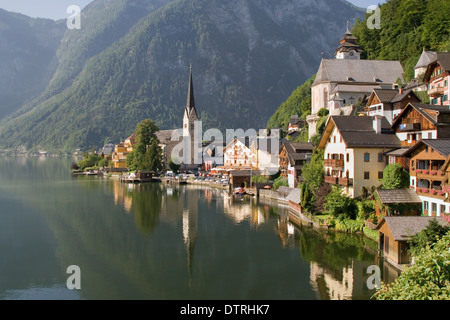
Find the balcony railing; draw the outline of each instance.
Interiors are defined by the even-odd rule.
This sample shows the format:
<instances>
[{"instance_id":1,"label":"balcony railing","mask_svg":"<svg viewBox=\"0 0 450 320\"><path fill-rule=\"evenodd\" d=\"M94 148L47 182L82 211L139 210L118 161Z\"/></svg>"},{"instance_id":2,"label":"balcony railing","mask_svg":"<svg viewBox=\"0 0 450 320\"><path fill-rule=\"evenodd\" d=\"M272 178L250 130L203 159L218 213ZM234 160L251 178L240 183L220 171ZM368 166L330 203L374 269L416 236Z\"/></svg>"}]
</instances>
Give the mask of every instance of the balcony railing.
<instances>
[{"instance_id":1,"label":"balcony railing","mask_svg":"<svg viewBox=\"0 0 450 320\"><path fill-rule=\"evenodd\" d=\"M338 184L342 186L352 186L353 184L353 179L347 178L338 178Z\"/></svg>"},{"instance_id":2,"label":"balcony railing","mask_svg":"<svg viewBox=\"0 0 450 320\"><path fill-rule=\"evenodd\" d=\"M342 159L325 159L324 162L324 166L326 167L339 168L343 168L344 166L344 160Z\"/></svg>"},{"instance_id":3,"label":"balcony railing","mask_svg":"<svg viewBox=\"0 0 450 320\"><path fill-rule=\"evenodd\" d=\"M400 124L399 126L399 130L402 131L420 131L421 129L421 123L408 123L404 124Z\"/></svg>"},{"instance_id":4,"label":"balcony railing","mask_svg":"<svg viewBox=\"0 0 450 320\"><path fill-rule=\"evenodd\" d=\"M446 175L444 171L437 170L419 169L414 170L416 171L412 171L413 173L415 172L416 177L419 179L423 179L435 181L442 181L446 179Z\"/></svg>"},{"instance_id":5,"label":"balcony railing","mask_svg":"<svg viewBox=\"0 0 450 320\"><path fill-rule=\"evenodd\" d=\"M442 96L444 94L445 88L443 87L436 87L429 90L428 91L428 95L431 97L435 97Z\"/></svg>"},{"instance_id":6,"label":"balcony railing","mask_svg":"<svg viewBox=\"0 0 450 320\"><path fill-rule=\"evenodd\" d=\"M338 177L326 176L324 178L325 183L336 185L338 184Z\"/></svg>"},{"instance_id":7,"label":"balcony railing","mask_svg":"<svg viewBox=\"0 0 450 320\"><path fill-rule=\"evenodd\" d=\"M417 195L428 196L444 200L446 196L444 191L440 190L433 189L431 188L417 187L416 190Z\"/></svg>"}]
</instances>

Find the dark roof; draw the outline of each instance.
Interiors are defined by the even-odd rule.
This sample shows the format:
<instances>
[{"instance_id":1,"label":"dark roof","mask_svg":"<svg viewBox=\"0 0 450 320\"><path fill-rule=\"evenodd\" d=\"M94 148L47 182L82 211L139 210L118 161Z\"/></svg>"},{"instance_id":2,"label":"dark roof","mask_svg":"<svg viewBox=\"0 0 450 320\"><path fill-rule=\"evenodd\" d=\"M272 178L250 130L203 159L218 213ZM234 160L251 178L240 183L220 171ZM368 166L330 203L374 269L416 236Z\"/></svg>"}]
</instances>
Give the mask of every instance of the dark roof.
<instances>
[{"instance_id":1,"label":"dark roof","mask_svg":"<svg viewBox=\"0 0 450 320\"><path fill-rule=\"evenodd\" d=\"M364 147L371 148L369 147L390 148L399 148L401 145L400 141L396 135L390 129L389 123L385 117L379 117L381 122L381 133L376 133L373 127L374 116L330 116L328 122L332 121L339 131L346 145L351 148L358 147Z\"/></svg>"},{"instance_id":2,"label":"dark roof","mask_svg":"<svg viewBox=\"0 0 450 320\"><path fill-rule=\"evenodd\" d=\"M190 69L189 82L189 86L188 90L187 101L185 111L185 115L186 113L188 117L191 117L193 114L197 119L198 117L197 112L195 106L194 92L192 76L192 66Z\"/></svg>"},{"instance_id":3,"label":"dark roof","mask_svg":"<svg viewBox=\"0 0 450 320\"><path fill-rule=\"evenodd\" d=\"M311 155L314 148L314 146L310 143L295 143L288 141L283 141L283 145L285 146L287 153L288 159L290 163L291 166L295 166L296 162L296 160L307 160L309 156L307 155Z\"/></svg>"},{"instance_id":4,"label":"dark roof","mask_svg":"<svg viewBox=\"0 0 450 320\"><path fill-rule=\"evenodd\" d=\"M395 241L406 241L421 231L427 228L431 220L436 219L441 225L445 225L448 223L441 217L419 216L388 216L383 218L384 221L388 226L393 236ZM378 226L378 230L383 223L383 220Z\"/></svg>"},{"instance_id":5,"label":"dark roof","mask_svg":"<svg viewBox=\"0 0 450 320\"><path fill-rule=\"evenodd\" d=\"M436 52L431 51L427 51L424 49L421 56L418 61L414 69L426 67L428 66L430 62L435 61L436 57Z\"/></svg>"},{"instance_id":6,"label":"dark roof","mask_svg":"<svg viewBox=\"0 0 450 320\"><path fill-rule=\"evenodd\" d=\"M377 189L377 193L379 197L381 202L384 204L407 203L414 203L421 204L422 202L420 198L414 190L410 189Z\"/></svg>"},{"instance_id":7,"label":"dark roof","mask_svg":"<svg viewBox=\"0 0 450 320\"><path fill-rule=\"evenodd\" d=\"M439 64L444 70L445 71L450 72L450 52L437 52L434 59L430 61L430 62L424 75L423 78L424 81L429 81L431 76L431 74L436 64Z\"/></svg>"},{"instance_id":8,"label":"dark roof","mask_svg":"<svg viewBox=\"0 0 450 320\"><path fill-rule=\"evenodd\" d=\"M402 116L407 113L410 108L414 108L416 110L424 117L432 123L436 125L442 125L442 123L438 123L437 115L447 113L445 114L450 114L450 109L448 106L438 105L433 105L425 104L417 102L409 102L407 106L403 110L396 118L392 125L392 128L395 128L401 121ZM432 113L438 112L436 116ZM448 125L446 122L444 125ZM430 112L427 111L432 111Z\"/></svg>"},{"instance_id":9,"label":"dark roof","mask_svg":"<svg viewBox=\"0 0 450 320\"><path fill-rule=\"evenodd\" d=\"M299 188L294 188L286 197L285 199L294 203L298 204L300 203L301 195L301 189Z\"/></svg>"},{"instance_id":10,"label":"dark roof","mask_svg":"<svg viewBox=\"0 0 450 320\"><path fill-rule=\"evenodd\" d=\"M423 139L419 141L415 144L415 145L409 148L408 151L403 154L403 156L409 156L410 154L424 145L431 147L445 157L449 157L450 155L450 139Z\"/></svg>"},{"instance_id":11,"label":"dark roof","mask_svg":"<svg viewBox=\"0 0 450 320\"><path fill-rule=\"evenodd\" d=\"M171 140L172 136L172 135L175 130L160 130L155 133L158 139L162 144L166 143L166 142Z\"/></svg>"},{"instance_id":12,"label":"dark roof","mask_svg":"<svg viewBox=\"0 0 450 320\"><path fill-rule=\"evenodd\" d=\"M394 97L396 97L398 93L398 90L396 89L374 89L374 92L382 104L383 103L391 103Z\"/></svg>"}]
</instances>

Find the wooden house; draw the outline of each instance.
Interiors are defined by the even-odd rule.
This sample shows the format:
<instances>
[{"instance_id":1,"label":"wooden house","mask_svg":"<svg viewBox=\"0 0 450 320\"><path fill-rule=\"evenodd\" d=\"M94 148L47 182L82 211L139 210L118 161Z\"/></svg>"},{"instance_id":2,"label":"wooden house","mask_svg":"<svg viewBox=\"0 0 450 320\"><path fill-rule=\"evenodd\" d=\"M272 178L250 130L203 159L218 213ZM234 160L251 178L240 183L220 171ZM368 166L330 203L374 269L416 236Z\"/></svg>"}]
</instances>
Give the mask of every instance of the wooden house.
<instances>
[{"instance_id":1,"label":"wooden house","mask_svg":"<svg viewBox=\"0 0 450 320\"><path fill-rule=\"evenodd\" d=\"M136 143L135 138L135 134L133 134L124 141L116 145L115 146L114 150L111 156L113 165L113 168L127 168L126 160L129 153L133 151L133 147Z\"/></svg>"},{"instance_id":2,"label":"wooden house","mask_svg":"<svg viewBox=\"0 0 450 320\"><path fill-rule=\"evenodd\" d=\"M406 152L404 156L410 159L410 187L416 191L423 203L423 214L431 216L439 216L450 211L450 204L448 201L448 195L446 186L448 185L449 171L447 173L450 156L450 139L425 139L418 142Z\"/></svg>"},{"instance_id":3,"label":"wooden house","mask_svg":"<svg viewBox=\"0 0 450 320\"><path fill-rule=\"evenodd\" d=\"M422 210L422 201L415 191L411 189L377 189L375 193L375 208L377 216L381 219L382 217L391 216L419 216Z\"/></svg>"},{"instance_id":4,"label":"wooden house","mask_svg":"<svg viewBox=\"0 0 450 320\"><path fill-rule=\"evenodd\" d=\"M407 105L410 102L420 102L420 99L416 95L411 89L407 90L399 89L374 89L368 100L365 110L366 115L371 116L379 115L385 117L391 125L395 119Z\"/></svg>"},{"instance_id":5,"label":"wooden house","mask_svg":"<svg viewBox=\"0 0 450 320\"><path fill-rule=\"evenodd\" d=\"M301 169L304 164L311 158L313 149L313 145L310 143L293 143L286 140L282 142L282 145L279 158L279 169L281 173L280 175L288 179L289 187L294 188L300 183L301 177Z\"/></svg>"},{"instance_id":6,"label":"wooden house","mask_svg":"<svg viewBox=\"0 0 450 320\"><path fill-rule=\"evenodd\" d=\"M422 230L426 229L432 219L437 219L437 221L443 225L447 223L444 219L441 218L420 216L421 217L409 216L391 216L389 217L384 217L382 221L378 224L379 238L379 250L386 261L399 268L402 268L402 265L407 265L411 263L411 257L408 251L409 247L408 242L412 237Z\"/></svg>"}]
</instances>

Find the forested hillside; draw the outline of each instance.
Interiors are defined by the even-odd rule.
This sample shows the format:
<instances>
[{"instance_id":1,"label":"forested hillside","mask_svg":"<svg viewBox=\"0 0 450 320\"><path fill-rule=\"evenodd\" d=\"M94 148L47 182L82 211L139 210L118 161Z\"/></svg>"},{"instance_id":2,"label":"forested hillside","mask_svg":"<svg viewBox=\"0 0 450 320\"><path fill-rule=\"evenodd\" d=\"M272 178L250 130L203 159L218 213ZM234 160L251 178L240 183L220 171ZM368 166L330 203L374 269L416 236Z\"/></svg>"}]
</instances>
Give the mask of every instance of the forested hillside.
<instances>
[{"instance_id":1,"label":"forested hillside","mask_svg":"<svg viewBox=\"0 0 450 320\"><path fill-rule=\"evenodd\" d=\"M320 60L321 53L332 54L347 22L362 16L362 11L344 1L328 0L285 0L269 2L260 0L231 0L226 2L215 0L144 0L120 0L114 1L96 0L82 12L82 30L67 30L58 52L59 66L50 84L40 97L17 112L0 126L0 147L9 148L24 146L29 150L36 149L72 151L77 148L89 149L93 146L99 147L108 142L117 142L131 134L141 119L150 118L162 129L180 128L186 99L189 69L192 63L196 104L205 128L262 128L280 103L301 83L311 76Z\"/></svg>"},{"instance_id":2,"label":"forested hillside","mask_svg":"<svg viewBox=\"0 0 450 320\"><path fill-rule=\"evenodd\" d=\"M362 59L398 60L402 63L405 73L405 80L410 81L414 75L414 68L424 48L433 51L450 51L450 1L430 0L390 0L381 6L381 29L371 29L367 27L367 20L372 18L373 13L365 15L365 19L358 19L351 31L358 38L358 42L364 51L361 56ZM311 97L310 88L313 81L309 79L304 84L297 88L287 100L281 104L269 121L266 127L271 128L280 127L287 128L289 118L293 114L297 114L304 119L308 113L307 106L311 104Z\"/></svg>"}]
</instances>

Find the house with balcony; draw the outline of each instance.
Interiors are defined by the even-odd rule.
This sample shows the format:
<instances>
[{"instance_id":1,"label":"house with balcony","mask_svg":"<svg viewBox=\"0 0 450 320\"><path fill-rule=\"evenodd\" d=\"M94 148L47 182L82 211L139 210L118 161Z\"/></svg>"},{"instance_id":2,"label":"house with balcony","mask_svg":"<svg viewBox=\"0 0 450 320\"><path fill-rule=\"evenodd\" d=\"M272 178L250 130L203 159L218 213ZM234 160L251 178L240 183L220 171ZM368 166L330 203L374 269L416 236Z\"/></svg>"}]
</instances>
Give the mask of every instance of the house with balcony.
<instances>
[{"instance_id":1,"label":"house with balcony","mask_svg":"<svg viewBox=\"0 0 450 320\"><path fill-rule=\"evenodd\" d=\"M423 139L410 148L404 155L410 159L410 188L415 190L421 199L423 206L423 214L430 216L441 216L442 214L450 212L450 203L448 200L448 188L449 168L448 166L450 158L450 139Z\"/></svg>"},{"instance_id":2,"label":"house with balcony","mask_svg":"<svg viewBox=\"0 0 450 320\"><path fill-rule=\"evenodd\" d=\"M428 64L427 68L423 77L424 82L428 83L427 93L430 98L430 103L434 105L443 105L450 106L449 96L450 90L450 52L437 52L434 59Z\"/></svg>"},{"instance_id":3,"label":"house with balcony","mask_svg":"<svg viewBox=\"0 0 450 320\"><path fill-rule=\"evenodd\" d=\"M422 139L429 139L450 138L450 108L445 106L431 105L414 102L410 102L393 122L391 128L396 134L400 140L402 147L410 147L414 145Z\"/></svg>"},{"instance_id":4,"label":"house with balcony","mask_svg":"<svg viewBox=\"0 0 450 320\"><path fill-rule=\"evenodd\" d=\"M368 191L375 187L379 187L383 176L383 172L387 162L385 154L390 151L400 148L400 142L396 135L390 130L390 125L385 117L377 116L330 116L326 124L325 129L318 147L324 151L325 182L334 185L338 185L343 187L346 194L354 198L367 195Z\"/></svg>"},{"instance_id":5,"label":"house with balcony","mask_svg":"<svg viewBox=\"0 0 450 320\"><path fill-rule=\"evenodd\" d=\"M392 124L394 120L403 110L410 102L422 102L411 89L405 90L401 88L399 89L374 89L369 98L367 104L365 108L365 114L369 116L373 116L378 115L383 116L387 119L390 124Z\"/></svg>"},{"instance_id":6,"label":"house with balcony","mask_svg":"<svg viewBox=\"0 0 450 320\"><path fill-rule=\"evenodd\" d=\"M118 168L123 169L127 168L126 160L129 153L133 151L133 147L136 143L135 138L135 134L132 134L131 136L127 138L124 142L120 142L119 144L115 145L114 150L111 157L112 159L113 168Z\"/></svg>"},{"instance_id":7,"label":"house with balcony","mask_svg":"<svg viewBox=\"0 0 450 320\"><path fill-rule=\"evenodd\" d=\"M304 164L311 158L314 146L310 143L295 143L285 140L282 143L279 160L279 165L280 175L288 179L289 187L292 188L296 188L301 181L301 170Z\"/></svg>"}]
</instances>

